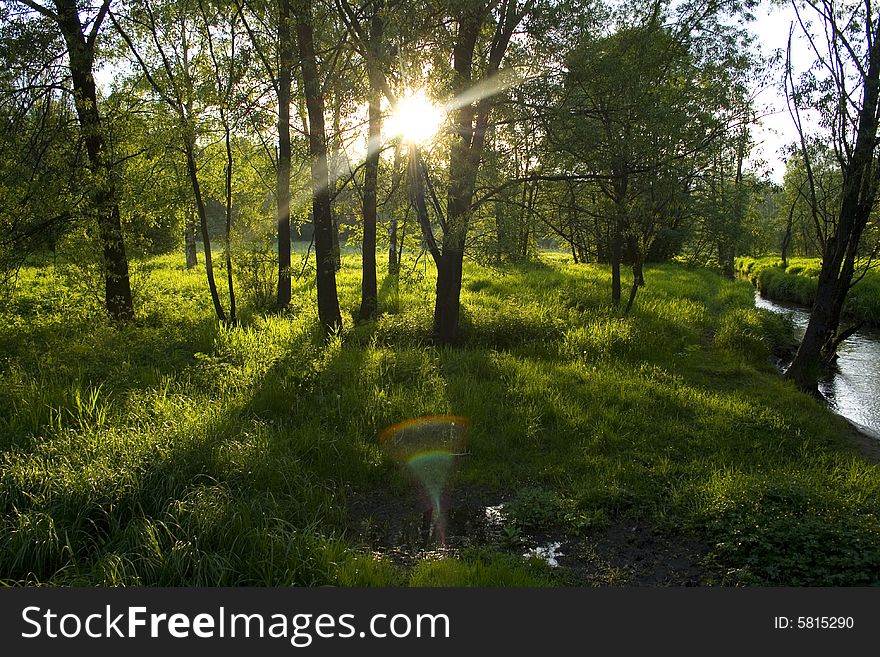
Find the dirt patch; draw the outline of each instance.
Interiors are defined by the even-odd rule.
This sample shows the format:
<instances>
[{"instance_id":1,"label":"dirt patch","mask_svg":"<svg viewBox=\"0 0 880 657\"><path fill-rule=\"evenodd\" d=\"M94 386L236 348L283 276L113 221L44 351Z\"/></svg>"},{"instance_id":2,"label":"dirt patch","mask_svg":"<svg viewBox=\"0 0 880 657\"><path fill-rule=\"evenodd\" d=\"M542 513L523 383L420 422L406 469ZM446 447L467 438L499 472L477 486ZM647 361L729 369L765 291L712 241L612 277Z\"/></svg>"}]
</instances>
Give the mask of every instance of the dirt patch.
<instances>
[{"instance_id":1,"label":"dirt patch","mask_svg":"<svg viewBox=\"0 0 880 657\"><path fill-rule=\"evenodd\" d=\"M365 549L388 558L401 567L410 568L423 559L457 555L468 547L480 547L513 554L527 560L527 554L551 554L556 564L552 569L563 586L700 586L706 581L706 573L702 563L708 551L707 547L664 532L646 521L629 521L574 532L561 526L532 535L515 530L513 522L497 512L504 507L505 499L474 489L464 489L453 493L446 502L445 542L440 548L432 522L430 505L413 492L395 495L381 492L351 495L349 506L349 537Z\"/></svg>"},{"instance_id":2,"label":"dirt patch","mask_svg":"<svg viewBox=\"0 0 880 657\"><path fill-rule=\"evenodd\" d=\"M622 523L591 533L572 546L573 550L570 557L559 559L560 566L568 568L575 584L588 586L593 585L662 586L699 586L705 582L705 569L700 565L708 550L705 546L663 533L647 523L639 521Z\"/></svg>"}]
</instances>

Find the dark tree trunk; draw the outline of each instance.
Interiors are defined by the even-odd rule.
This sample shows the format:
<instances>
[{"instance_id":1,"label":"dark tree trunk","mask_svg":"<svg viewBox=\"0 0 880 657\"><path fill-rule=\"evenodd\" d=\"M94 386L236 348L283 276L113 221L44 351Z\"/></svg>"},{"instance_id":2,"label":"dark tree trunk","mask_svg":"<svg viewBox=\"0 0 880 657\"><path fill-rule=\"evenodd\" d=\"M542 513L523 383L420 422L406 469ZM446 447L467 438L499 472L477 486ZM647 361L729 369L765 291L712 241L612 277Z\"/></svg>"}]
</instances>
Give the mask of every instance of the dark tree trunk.
<instances>
[{"instance_id":1,"label":"dark tree trunk","mask_svg":"<svg viewBox=\"0 0 880 657\"><path fill-rule=\"evenodd\" d=\"M616 307L620 305L621 299L621 272L622 250L622 237L619 217L616 217L614 223L611 242L611 251L610 255L611 259L612 283L612 305Z\"/></svg>"},{"instance_id":2,"label":"dark tree trunk","mask_svg":"<svg viewBox=\"0 0 880 657\"><path fill-rule=\"evenodd\" d=\"M229 318L229 323L234 326L237 322L236 301L234 287L231 247L232 207L232 196L233 158L230 127L224 116L224 112L221 110L225 131L225 140L227 161L225 175L225 195L226 199L225 212L225 261L227 272L227 285L230 305Z\"/></svg>"},{"instance_id":3,"label":"dark tree trunk","mask_svg":"<svg viewBox=\"0 0 880 657\"><path fill-rule=\"evenodd\" d=\"M185 226L185 242L186 264L187 269L191 269L197 266L197 255L196 232L195 221L193 209L188 207Z\"/></svg>"},{"instance_id":4,"label":"dark tree trunk","mask_svg":"<svg viewBox=\"0 0 880 657\"><path fill-rule=\"evenodd\" d=\"M389 241L388 264L388 271L391 276L397 276L399 272L398 243L398 224L396 212L392 212L389 221Z\"/></svg>"},{"instance_id":5,"label":"dark tree trunk","mask_svg":"<svg viewBox=\"0 0 880 657\"><path fill-rule=\"evenodd\" d=\"M56 0L58 25L68 49L76 110L94 183L90 196L97 215L98 229L102 247L105 288L105 306L112 319L122 321L134 319L134 311L127 258L122 229L114 175L99 113L96 87L93 75L94 57L94 43L85 37L76 2L72 0Z\"/></svg>"},{"instance_id":6,"label":"dark tree trunk","mask_svg":"<svg viewBox=\"0 0 880 657\"><path fill-rule=\"evenodd\" d=\"M336 265L333 253L334 238L330 194L323 94L319 77L316 57L310 4L299 0L295 9L297 21L296 27L300 61L309 123L309 150L311 158L311 175L313 216L315 231L316 281L319 320L326 335L338 331L342 325L336 286Z\"/></svg>"},{"instance_id":7,"label":"dark tree trunk","mask_svg":"<svg viewBox=\"0 0 880 657\"><path fill-rule=\"evenodd\" d=\"M333 132L335 136L332 142L332 149L328 156L328 177L331 187L331 194L334 199L341 190L341 184L338 179L341 169L342 158L341 129L341 113L342 109L339 103L335 103L333 117ZM339 234L340 218L337 206L331 204L332 232L332 254L335 270L340 271L342 266L341 257L340 235Z\"/></svg>"},{"instance_id":8,"label":"dark tree trunk","mask_svg":"<svg viewBox=\"0 0 880 657\"><path fill-rule=\"evenodd\" d=\"M718 252L721 274L726 278L732 281L735 277L735 267L734 263L735 259L733 248L723 240L718 243Z\"/></svg>"},{"instance_id":9,"label":"dark tree trunk","mask_svg":"<svg viewBox=\"0 0 880 657\"><path fill-rule=\"evenodd\" d=\"M278 274L276 304L278 311L287 308L291 299L291 246L290 201L291 144L290 117L292 70L294 64L293 41L289 0L279 0L278 46L279 50L278 92L278 158L276 178L278 249Z\"/></svg>"},{"instance_id":10,"label":"dark tree trunk","mask_svg":"<svg viewBox=\"0 0 880 657\"><path fill-rule=\"evenodd\" d=\"M398 220L397 216L399 208L398 204L392 204L389 220L389 236L388 269L389 275L396 277L399 273L400 255L399 251L403 247L398 247ZM395 151L392 176L392 190L398 189L404 176L404 172L402 150L402 146L398 145Z\"/></svg>"},{"instance_id":11,"label":"dark tree trunk","mask_svg":"<svg viewBox=\"0 0 880 657\"><path fill-rule=\"evenodd\" d=\"M792 239L793 220L796 203L794 200L792 203L787 217L785 230L780 248L781 254L782 267L786 269L787 265L788 254Z\"/></svg>"},{"instance_id":12,"label":"dark tree trunk","mask_svg":"<svg viewBox=\"0 0 880 657\"><path fill-rule=\"evenodd\" d=\"M453 344L457 337L460 308L460 296L462 280L463 260L463 252L457 251L458 245L450 245L444 247L444 256L438 264L435 309L433 323L435 337L443 344Z\"/></svg>"},{"instance_id":13,"label":"dark tree trunk","mask_svg":"<svg viewBox=\"0 0 880 657\"><path fill-rule=\"evenodd\" d=\"M457 336L464 249L477 171L483 150L490 106L486 98L473 105L466 105L456 110L453 115L454 139L451 146L447 198L447 226L444 232L442 254L437 263L437 278L433 327L434 336L442 344L453 344ZM471 86L474 55L477 41L485 16L483 7L464 7L458 22L458 35L453 50L453 65L456 75L456 86L459 93Z\"/></svg>"},{"instance_id":14,"label":"dark tree trunk","mask_svg":"<svg viewBox=\"0 0 880 657\"><path fill-rule=\"evenodd\" d=\"M610 254L612 275L612 303L613 307L619 307L621 302L621 267L623 256L623 247L626 212L626 199L629 186L628 176L624 173L616 173L614 183L614 215L611 230ZM626 167L620 166L618 170L626 171Z\"/></svg>"},{"instance_id":15,"label":"dark tree trunk","mask_svg":"<svg viewBox=\"0 0 880 657\"><path fill-rule=\"evenodd\" d=\"M633 279L629 297L625 312L629 313L633 306L639 288L644 286L643 263L644 257L638 243L635 239L629 239L629 249L632 260L632 269Z\"/></svg>"},{"instance_id":16,"label":"dark tree trunk","mask_svg":"<svg viewBox=\"0 0 880 657\"><path fill-rule=\"evenodd\" d=\"M365 174L363 196L363 218L364 222L362 252L362 296L358 319L367 320L377 313L377 276L376 253L377 213L377 190L382 120L381 106L382 88L381 72L378 68L382 57L383 19L378 12L373 15L370 30L370 41L371 55L369 65L369 80L370 86L368 104L368 152L365 164Z\"/></svg>"},{"instance_id":17,"label":"dark tree trunk","mask_svg":"<svg viewBox=\"0 0 880 657\"><path fill-rule=\"evenodd\" d=\"M186 134L184 138L187 169L195 199L197 212L199 216L203 245L207 280L215 312L219 320L226 322L226 314L220 301L214 275L212 256L206 209L201 191L194 151L194 144L195 138L193 134ZM189 133L192 128L185 128Z\"/></svg>"}]
</instances>

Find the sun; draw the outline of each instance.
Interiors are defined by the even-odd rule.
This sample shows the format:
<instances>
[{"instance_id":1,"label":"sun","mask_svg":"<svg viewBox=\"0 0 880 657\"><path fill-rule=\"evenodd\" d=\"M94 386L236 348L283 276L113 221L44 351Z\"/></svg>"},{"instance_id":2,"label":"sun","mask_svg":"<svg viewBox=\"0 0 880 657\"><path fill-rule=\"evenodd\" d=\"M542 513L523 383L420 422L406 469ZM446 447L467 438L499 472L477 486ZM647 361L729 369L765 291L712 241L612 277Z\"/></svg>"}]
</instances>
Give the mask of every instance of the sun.
<instances>
[{"instance_id":1,"label":"sun","mask_svg":"<svg viewBox=\"0 0 880 657\"><path fill-rule=\"evenodd\" d=\"M399 99L386 123L386 127L389 137L393 138L400 137L409 144L424 145L430 142L436 135L445 120L445 114L443 110L432 102L427 96L423 88L414 92L410 92Z\"/></svg>"}]
</instances>

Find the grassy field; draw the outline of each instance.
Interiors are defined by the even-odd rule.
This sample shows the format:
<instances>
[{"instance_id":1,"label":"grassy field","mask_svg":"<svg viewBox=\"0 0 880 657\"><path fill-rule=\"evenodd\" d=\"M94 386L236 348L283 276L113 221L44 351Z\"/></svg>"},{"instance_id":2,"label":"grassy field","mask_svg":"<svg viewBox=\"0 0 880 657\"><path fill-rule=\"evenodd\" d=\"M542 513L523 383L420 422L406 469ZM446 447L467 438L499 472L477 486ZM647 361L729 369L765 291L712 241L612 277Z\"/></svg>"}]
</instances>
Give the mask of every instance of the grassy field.
<instances>
[{"instance_id":1,"label":"grassy field","mask_svg":"<svg viewBox=\"0 0 880 657\"><path fill-rule=\"evenodd\" d=\"M9 585L585 585L620 584L859 585L880 583L880 469L858 453L847 423L778 377L767 359L789 335L781 320L752 308L752 288L745 282L727 282L710 272L663 265L646 270L647 286L628 317L608 307L609 271L551 255L532 265L491 270L471 263L464 274L462 345L440 349L429 342L434 271L422 263L408 265L400 282L381 281L381 318L356 327L351 319L359 300L359 258L348 254L339 280L345 331L324 348L317 333L314 283L296 283L293 308L284 316L263 315L246 305L240 328L222 328L213 318L202 269L186 271L178 256L139 262L135 276L139 320L119 329L102 320L94 289L62 266L24 269L16 296L0 309L0 581ZM469 440L447 494L449 549L429 550L412 520L421 518L420 499L406 473L384 452L377 437L387 426L411 418L444 412L470 418ZM560 568L523 554L548 539L562 544ZM498 527L480 525L486 506L505 505Z\"/></svg>"},{"instance_id":2,"label":"grassy field","mask_svg":"<svg viewBox=\"0 0 880 657\"><path fill-rule=\"evenodd\" d=\"M736 259L735 265L738 272L749 279L766 297L775 300L792 302L806 306L811 306L815 297L818 277L821 270L821 260L817 258L791 258L784 269L779 258L769 256L760 258L742 257ZM864 278L855 285L849 293L844 309L847 316L857 321L863 321L880 327L880 273L875 269L869 271Z\"/></svg>"}]
</instances>

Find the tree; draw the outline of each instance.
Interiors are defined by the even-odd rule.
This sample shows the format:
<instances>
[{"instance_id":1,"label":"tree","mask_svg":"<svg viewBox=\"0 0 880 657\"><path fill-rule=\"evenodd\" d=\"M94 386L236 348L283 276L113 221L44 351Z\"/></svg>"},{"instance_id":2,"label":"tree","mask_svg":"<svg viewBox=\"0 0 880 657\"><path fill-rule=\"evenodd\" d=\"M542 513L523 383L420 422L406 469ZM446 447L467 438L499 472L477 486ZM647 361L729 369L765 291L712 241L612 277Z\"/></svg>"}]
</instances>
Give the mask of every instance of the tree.
<instances>
[{"instance_id":1,"label":"tree","mask_svg":"<svg viewBox=\"0 0 880 657\"><path fill-rule=\"evenodd\" d=\"M302 0L295 0L292 9L294 14L301 75L308 116L308 132L311 176L312 206L315 231L316 275L319 322L326 334L338 331L342 325L336 286L336 267L334 257L334 226L331 207L327 141L324 112L325 106L323 89L315 46L314 27L311 4Z\"/></svg>"},{"instance_id":2,"label":"tree","mask_svg":"<svg viewBox=\"0 0 880 657\"><path fill-rule=\"evenodd\" d=\"M10 6L0 6L0 198L0 287L12 287L19 268L29 256L47 248L54 250L58 240L73 227L81 214L89 215L89 200L82 193L88 189L86 167L82 166L78 121L64 83L65 73L59 64L64 47L60 34L46 18L17 14Z\"/></svg>"},{"instance_id":3,"label":"tree","mask_svg":"<svg viewBox=\"0 0 880 657\"><path fill-rule=\"evenodd\" d=\"M645 9L628 7L614 32L596 35L586 34L568 56L565 86L557 120L548 125L548 137L557 153L568 162L570 171L595 176L595 187L605 199L597 208L604 216L606 243L599 246L610 262L612 271L612 304L621 304L621 263L630 262L633 276L627 309L632 307L638 288L644 284L643 265L656 240L682 216L689 205L699 176L710 166L712 147L744 120L733 108L739 89L734 82L747 63L732 56L717 57L741 45L742 32L722 25L718 16L722 8L707 2L684 9L676 21L668 21L663 3L656 2ZM742 138L737 149L740 177L745 142Z\"/></svg>"},{"instance_id":4,"label":"tree","mask_svg":"<svg viewBox=\"0 0 880 657\"><path fill-rule=\"evenodd\" d=\"M154 94L170 108L175 118L177 131L185 157L187 175L190 181L201 230L207 282L216 316L222 322L234 322L234 312L231 317L225 311L216 286L206 203L200 178L198 160L200 121L199 113L206 111L207 102L200 98L197 76L211 65L197 62L209 58L207 40L199 43L200 37L196 15L197 7L190 1L176 4L164 4L145 2L132 3L124 17L110 13L110 18Z\"/></svg>"},{"instance_id":5,"label":"tree","mask_svg":"<svg viewBox=\"0 0 880 657\"><path fill-rule=\"evenodd\" d=\"M480 164L484 151L490 114L493 107L493 94L486 93L471 102L459 101L452 115L452 143L450 148L446 211L442 240L439 246L433 238L427 241L434 244L430 251L437 268L437 278L433 324L433 332L439 342L449 344L456 340L458 328L464 252ZM498 80L504 58L514 32L534 5L532 0L521 3L511 0L499 2L454 3L453 8L457 32L452 48L453 91L457 97L471 99L466 95L474 86L489 87ZM488 48L477 48L480 38L489 29L492 35Z\"/></svg>"},{"instance_id":6,"label":"tree","mask_svg":"<svg viewBox=\"0 0 880 657\"><path fill-rule=\"evenodd\" d=\"M381 148L382 116L381 102L387 83L384 72L385 0L368 3L369 27L366 31L360 19L345 0L337 0L341 15L360 47L361 53L366 64L368 89L367 95L368 113L367 153L364 170L364 182L362 198L363 224L361 302L357 319L366 320L374 316L378 308L376 249L378 214L378 179Z\"/></svg>"},{"instance_id":7,"label":"tree","mask_svg":"<svg viewBox=\"0 0 880 657\"><path fill-rule=\"evenodd\" d=\"M55 0L53 10L32 0L18 0L23 4L52 22L61 34L66 45L74 103L82 137L88 158L89 182L89 197L96 216L103 257L105 307L114 320L131 320L135 315L130 283L128 261L121 223L115 174L107 146L104 125L99 109L99 101L94 75L98 37L112 0L104 0L98 8L88 6L84 8L74 0Z\"/></svg>"},{"instance_id":8,"label":"tree","mask_svg":"<svg viewBox=\"0 0 880 657\"><path fill-rule=\"evenodd\" d=\"M800 136L801 152L807 176L807 186L814 226L822 251L822 262L815 299L804 336L786 375L804 390L816 391L821 368L831 362L840 344L853 330L840 331L841 314L849 290L860 277L856 275L861 243L876 202L880 172L878 157L878 97L880 93L880 14L869 0L862 2L838 3L831 0L809 0L803 9L795 5L801 29L806 36L819 66L809 71L796 83L789 49L786 70L786 89L791 114ZM832 145L841 173L840 203L835 213L827 214L820 205L811 149L802 113L807 106L818 110L826 137ZM820 21L825 42L820 42L810 30L802 14L806 8Z\"/></svg>"}]
</instances>

